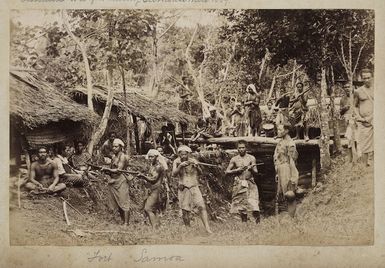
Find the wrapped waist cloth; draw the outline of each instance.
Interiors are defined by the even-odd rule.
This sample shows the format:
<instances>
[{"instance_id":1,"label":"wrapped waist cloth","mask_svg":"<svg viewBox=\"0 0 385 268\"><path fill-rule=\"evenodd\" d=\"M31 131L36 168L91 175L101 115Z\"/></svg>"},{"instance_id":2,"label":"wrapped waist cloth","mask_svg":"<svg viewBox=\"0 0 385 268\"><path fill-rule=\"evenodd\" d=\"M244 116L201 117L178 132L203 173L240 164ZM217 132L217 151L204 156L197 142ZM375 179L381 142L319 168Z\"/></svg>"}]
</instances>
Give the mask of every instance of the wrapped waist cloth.
<instances>
[{"instance_id":1,"label":"wrapped waist cloth","mask_svg":"<svg viewBox=\"0 0 385 268\"><path fill-rule=\"evenodd\" d=\"M232 201L231 206L230 213L238 213L242 211L244 212L249 211L259 211L259 197L257 185L255 183L252 179L240 179L239 177L235 177L232 194Z\"/></svg>"}]
</instances>

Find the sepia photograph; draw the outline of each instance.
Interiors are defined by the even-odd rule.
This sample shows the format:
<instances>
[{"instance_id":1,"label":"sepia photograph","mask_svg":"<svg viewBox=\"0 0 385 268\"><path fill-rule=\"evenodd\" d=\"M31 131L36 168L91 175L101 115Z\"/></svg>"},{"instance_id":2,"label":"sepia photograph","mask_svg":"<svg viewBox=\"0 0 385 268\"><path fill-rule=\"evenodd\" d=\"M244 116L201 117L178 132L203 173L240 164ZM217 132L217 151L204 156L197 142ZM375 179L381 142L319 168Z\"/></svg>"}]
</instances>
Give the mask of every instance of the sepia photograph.
<instances>
[{"instance_id":1,"label":"sepia photograph","mask_svg":"<svg viewBox=\"0 0 385 268\"><path fill-rule=\"evenodd\" d=\"M368 246L374 244L374 124L373 117L375 61L375 11L366 9L54 9L10 9L9 63L9 241L11 246L115 246L138 245L204 245L227 246L260 245L289 246ZM147 258L144 250L138 258Z\"/></svg>"}]
</instances>

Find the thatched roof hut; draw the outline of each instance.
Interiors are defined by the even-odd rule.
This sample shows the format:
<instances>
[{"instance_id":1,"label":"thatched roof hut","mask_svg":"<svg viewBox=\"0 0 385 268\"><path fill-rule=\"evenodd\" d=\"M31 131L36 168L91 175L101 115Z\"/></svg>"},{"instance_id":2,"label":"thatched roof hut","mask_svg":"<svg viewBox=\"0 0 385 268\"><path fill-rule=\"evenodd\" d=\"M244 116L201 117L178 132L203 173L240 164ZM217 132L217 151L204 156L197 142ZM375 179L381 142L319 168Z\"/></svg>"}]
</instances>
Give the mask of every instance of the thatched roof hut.
<instances>
[{"instance_id":1,"label":"thatched roof hut","mask_svg":"<svg viewBox=\"0 0 385 268\"><path fill-rule=\"evenodd\" d=\"M54 144L67 141L80 136L84 138L85 136L84 129L90 129L94 123L99 119L98 115L90 111L83 105L77 103L54 87L48 83L38 78L33 71L10 71L10 111L11 139L13 139L15 144L19 143L23 143L24 150L42 145Z\"/></svg>"},{"instance_id":2,"label":"thatched roof hut","mask_svg":"<svg viewBox=\"0 0 385 268\"><path fill-rule=\"evenodd\" d=\"M97 115L91 112L83 105L77 103L46 82L36 77L32 72L26 71L10 71L10 112L11 120L22 124L21 126L27 129L33 129L37 127L45 125L52 122L58 122L66 120L91 124L97 120Z\"/></svg>"},{"instance_id":3,"label":"thatched roof hut","mask_svg":"<svg viewBox=\"0 0 385 268\"><path fill-rule=\"evenodd\" d=\"M187 124L191 123L192 126L196 121L195 117L184 113L176 108L166 106L160 102L151 99L143 95L132 90L127 90L127 106L129 113L133 115L145 119L143 120L164 121L168 121L174 123L183 123ZM102 86L94 86L93 91L93 97L95 101L102 102L106 102L107 96L107 89ZM124 99L124 94L120 92L116 92L114 95L114 101L113 105L117 107L121 110L125 110ZM85 99L88 91L84 88L76 88L71 91L70 94L75 97L81 97Z\"/></svg>"}]
</instances>

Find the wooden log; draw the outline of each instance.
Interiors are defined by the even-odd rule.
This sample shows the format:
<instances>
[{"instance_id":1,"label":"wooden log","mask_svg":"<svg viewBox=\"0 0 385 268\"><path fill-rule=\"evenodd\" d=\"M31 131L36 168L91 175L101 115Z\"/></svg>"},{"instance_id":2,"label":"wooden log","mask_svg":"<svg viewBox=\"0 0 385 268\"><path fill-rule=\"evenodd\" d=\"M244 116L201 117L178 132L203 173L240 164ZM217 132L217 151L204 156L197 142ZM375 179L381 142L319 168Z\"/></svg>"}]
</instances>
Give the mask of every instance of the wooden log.
<instances>
[{"instance_id":1,"label":"wooden log","mask_svg":"<svg viewBox=\"0 0 385 268\"><path fill-rule=\"evenodd\" d=\"M197 143L205 143L209 144L213 143L220 144L232 143L236 143L241 140L243 140L249 143L254 144L271 144L276 145L279 141L279 139L270 138L270 137L251 136L247 136L245 137L223 137L204 139L200 138L195 141ZM300 145L305 146L309 145L312 146L318 146L318 140L311 140L307 141L299 139L294 141L296 145ZM185 138L185 140L190 142L192 138Z\"/></svg>"},{"instance_id":2,"label":"wooden log","mask_svg":"<svg viewBox=\"0 0 385 268\"><path fill-rule=\"evenodd\" d=\"M312 169L311 178L312 176L311 185L313 187L315 187L316 183L316 175L317 167L317 163L316 159L313 159L312 162Z\"/></svg>"},{"instance_id":3,"label":"wooden log","mask_svg":"<svg viewBox=\"0 0 385 268\"><path fill-rule=\"evenodd\" d=\"M220 144L227 144L236 143L241 140L243 140L251 144L260 144L263 146L276 145L279 141L279 139L276 139L268 137L256 137L248 136L246 137L223 137L204 139L200 138L195 141L196 143L207 144L213 144L211 143ZM299 146L319 146L319 140L317 139L313 139L306 141L302 139L297 139L299 140L294 140L295 144ZM347 141L346 139L342 139L341 141L342 145L347 145ZM191 138L185 138L186 143L187 142L191 142ZM328 144L333 145L333 141L331 139ZM183 140L181 138L177 138L178 142Z\"/></svg>"}]
</instances>

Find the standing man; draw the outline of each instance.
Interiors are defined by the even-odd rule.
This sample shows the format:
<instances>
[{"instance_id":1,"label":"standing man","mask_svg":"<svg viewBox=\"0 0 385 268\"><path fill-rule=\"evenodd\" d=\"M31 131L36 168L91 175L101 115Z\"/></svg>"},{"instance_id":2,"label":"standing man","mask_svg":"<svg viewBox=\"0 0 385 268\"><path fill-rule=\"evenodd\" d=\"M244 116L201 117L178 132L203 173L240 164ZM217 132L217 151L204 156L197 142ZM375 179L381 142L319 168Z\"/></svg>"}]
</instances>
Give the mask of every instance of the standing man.
<instances>
[{"instance_id":1,"label":"standing man","mask_svg":"<svg viewBox=\"0 0 385 268\"><path fill-rule=\"evenodd\" d=\"M278 126L278 138L281 138L277 145L275 149L274 156L274 163L275 167L276 175L278 182L277 196L283 196L286 200L288 204L288 211L291 216L294 217L296 209L295 191L296 191L298 182L299 174L297 169L295 163L298 157L296 146L294 142L289 135L290 124L286 123L286 124Z\"/></svg>"},{"instance_id":2,"label":"standing man","mask_svg":"<svg viewBox=\"0 0 385 268\"><path fill-rule=\"evenodd\" d=\"M260 222L259 198L258 189L253 176L258 173L255 157L251 155L246 153L246 141L238 141L238 155L231 158L229 165L224 173L229 174L235 174L232 196L232 202L231 206L230 213L239 213L241 218L242 222L247 222L248 218L247 212L251 212L257 224Z\"/></svg>"},{"instance_id":3,"label":"standing man","mask_svg":"<svg viewBox=\"0 0 385 268\"><path fill-rule=\"evenodd\" d=\"M211 234L212 232L209 226L208 221L208 217L206 207L203 199L202 194L199 188L198 176L203 172L198 165L198 161L190 157L191 149L187 146L183 145L178 148L179 157L173 161L173 168L172 175L176 177L177 176L179 177L178 196L180 208L182 209L182 215L185 226L190 226L190 213L195 207L199 209L199 214L204 225L207 233Z\"/></svg>"},{"instance_id":4,"label":"standing man","mask_svg":"<svg viewBox=\"0 0 385 268\"><path fill-rule=\"evenodd\" d=\"M236 137L245 136L245 131L244 112L245 112L240 102L236 102L234 106L234 108L230 115L232 120L232 125L234 128L234 130L233 135Z\"/></svg>"},{"instance_id":5,"label":"standing man","mask_svg":"<svg viewBox=\"0 0 385 268\"><path fill-rule=\"evenodd\" d=\"M160 226L160 222L157 213L159 209L161 201L161 196L164 191L163 184L163 180L165 175L165 171L164 166L160 163L158 158L160 155L159 151L154 149L150 149L147 154L146 157L150 164L150 168L148 174L149 175L139 174L138 177L146 180L149 184L149 194L145 202L144 210L149 218L152 227L156 229Z\"/></svg>"},{"instance_id":6,"label":"standing man","mask_svg":"<svg viewBox=\"0 0 385 268\"><path fill-rule=\"evenodd\" d=\"M222 136L221 130L222 126L222 118L217 111L217 110L214 106L210 106L209 110L210 114L210 116L206 118L205 117L206 131L207 137L218 137Z\"/></svg>"},{"instance_id":7,"label":"standing man","mask_svg":"<svg viewBox=\"0 0 385 268\"><path fill-rule=\"evenodd\" d=\"M297 90L292 101L290 101L292 104L290 108L292 117L293 117L293 122L296 129L296 135L294 139L300 139L300 133L303 128L304 130L304 138L307 142L309 140L308 133L309 127L308 129L307 122L307 116L308 106L307 108L308 95L304 91L302 82L300 82L296 84L296 86Z\"/></svg>"},{"instance_id":8,"label":"standing man","mask_svg":"<svg viewBox=\"0 0 385 268\"><path fill-rule=\"evenodd\" d=\"M354 96L354 100L355 112L357 124L357 142L358 152L362 157L363 162L368 166L370 166L369 156L373 153L374 149L373 148L373 101L374 91L372 83L372 75L370 69L363 69L362 72L362 78L364 85L360 87L355 91Z\"/></svg>"},{"instance_id":9,"label":"standing man","mask_svg":"<svg viewBox=\"0 0 385 268\"><path fill-rule=\"evenodd\" d=\"M110 168L103 168L101 169L111 176L108 179L110 208L112 209L114 213L118 210L122 219L124 225L127 226L129 223L130 211L129 185L125 175L119 170L124 170L127 168L128 164L127 156L123 153L124 145L123 141L119 139L115 139L112 144L112 149L113 153Z\"/></svg>"},{"instance_id":10,"label":"standing man","mask_svg":"<svg viewBox=\"0 0 385 268\"><path fill-rule=\"evenodd\" d=\"M248 119L248 123L250 128L251 134L253 136L259 135L262 118L260 108L259 106L261 97L261 93L256 89L255 85L251 84L246 87L247 95L244 104L246 108L246 112L245 113Z\"/></svg>"},{"instance_id":11,"label":"standing man","mask_svg":"<svg viewBox=\"0 0 385 268\"><path fill-rule=\"evenodd\" d=\"M38 161L31 163L31 169L29 178L29 182L26 183L25 187L30 190L34 191L40 189L45 190L49 193L53 193L61 191L65 189L66 185L63 183L59 183L58 167L55 162L48 158L47 148L41 146L38 150Z\"/></svg>"},{"instance_id":12,"label":"standing man","mask_svg":"<svg viewBox=\"0 0 385 268\"><path fill-rule=\"evenodd\" d=\"M160 144L162 147L165 154L175 154L176 152L175 147L174 147L176 143L174 138L172 134L168 131L168 127L165 125L164 124L161 128L161 132L158 137L157 140L157 144Z\"/></svg>"}]
</instances>

